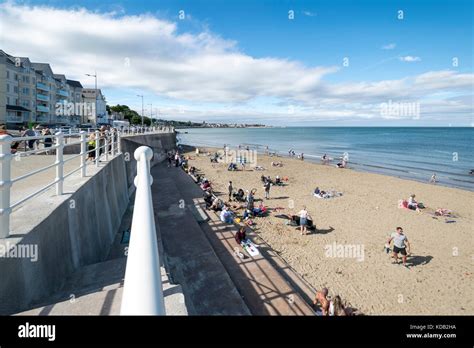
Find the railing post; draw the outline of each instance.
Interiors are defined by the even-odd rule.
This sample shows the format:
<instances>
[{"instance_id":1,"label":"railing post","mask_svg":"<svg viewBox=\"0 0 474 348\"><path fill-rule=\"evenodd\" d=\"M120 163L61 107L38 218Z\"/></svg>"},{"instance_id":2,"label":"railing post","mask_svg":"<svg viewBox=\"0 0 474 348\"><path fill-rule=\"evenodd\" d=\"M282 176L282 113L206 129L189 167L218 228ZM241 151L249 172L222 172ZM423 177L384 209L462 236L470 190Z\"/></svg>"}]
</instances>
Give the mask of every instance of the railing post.
<instances>
[{"instance_id":1,"label":"railing post","mask_svg":"<svg viewBox=\"0 0 474 348\"><path fill-rule=\"evenodd\" d=\"M62 195L63 193L63 183L64 177L63 179L64 169L63 155L64 143L64 136L62 132L59 132L55 135L57 135L56 140L56 146L57 144L56 151L56 194L58 195Z\"/></svg>"},{"instance_id":2,"label":"railing post","mask_svg":"<svg viewBox=\"0 0 474 348\"><path fill-rule=\"evenodd\" d=\"M9 236L10 222L10 212L11 214L10 204L11 176L11 161L12 157L11 152L11 147L12 137L7 134L5 135L0 135L0 238L5 238Z\"/></svg>"},{"instance_id":3,"label":"railing post","mask_svg":"<svg viewBox=\"0 0 474 348\"><path fill-rule=\"evenodd\" d=\"M116 131L111 131L111 154L113 158L115 155L115 141Z\"/></svg>"},{"instance_id":4,"label":"railing post","mask_svg":"<svg viewBox=\"0 0 474 348\"><path fill-rule=\"evenodd\" d=\"M110 134L107 130L105 133L104 131L104 147L105 157L105 161L108 161L108 153L109 153L108 149L108 145L109 143L108 138Z\"/></svg>"},{"instance_id":5,"label":"railing post","mask_svg":"<svg viewBox=\"0 0 474 348\"><path fill-rule=\"evenodd\" d=\"M86 154L87 150L87 142L86 133L85 131L81 131L80 134L81 158L80 164L81 166L81 177L85 177L86 175L86 165L87 158Z\"/></svg>"},{"instance_id":6,"label":"railing post","mask_svg":"<svg viewBox=\"0 0 474 348\"><path fill-rule=\"evenodd\" d=\"M141 146L134 152L134 156L137 161L137 175L134 182L136 186L135 202L132 221L131 234L127 260L121 308L121 315L165 315L159 256L151 192L152 178L150 174L150 161L153 156L152 148Z\"/></svg>"},{"instance_id":7,"label":"railing post","mask_svg":"<svg viewBox=\"0 0 474 348\"><path fill-rule=\"evenodd\" d=\"M117 133L117 151L119 154L122 153L121 148L121 133L119 130Z\"/></svg>"},{"instance_id":8,"label":"railing post","mask_svg":"<svg viewBox=\"0 0 474 348\"><path fill-rule=\"evenodd\" d=\"M95 166L98 167L99 165L99 158L100 150L99 152L100 142L100 133L97 129L95 132L95 139L96 143L95 152Z\"/></svg>"}]
</instances>

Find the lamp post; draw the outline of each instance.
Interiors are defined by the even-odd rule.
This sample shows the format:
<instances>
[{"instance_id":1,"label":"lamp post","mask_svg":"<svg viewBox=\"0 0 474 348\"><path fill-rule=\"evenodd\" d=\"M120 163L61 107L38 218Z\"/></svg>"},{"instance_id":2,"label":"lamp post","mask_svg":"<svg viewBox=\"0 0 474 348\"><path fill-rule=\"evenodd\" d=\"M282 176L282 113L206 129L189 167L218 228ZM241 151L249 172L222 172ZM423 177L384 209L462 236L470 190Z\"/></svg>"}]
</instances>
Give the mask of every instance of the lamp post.
<instances>
[{"instance_id":1,"label":"lamp post","mask_svg":"<svg viewBox=\"0 0 474 348\"><path fill-rule=\"evenodd\" d=\"M136 96L141 97L142 101L142 128L144 125L144 98L143 100L144 96L142 95L138 95Z\"/></svg>"},{"instance_id":2,"label":"lamp post","mask_svg":"<svg viewBox=\"0 0 474 348\"><path fill-rule=\"evenodd\" d=\"M150 123L151 121L150 126L154 125L153 124L153 110L152 103L148 104L150 107Z\"/></svg>"},{"instance_id":3,"label":"lamp post","mask_svg":"<svg viewBox=\"0 0 474 348\"><path fill-rule=\"evenodd\" d=\"M95 120L97 126L98 113L97 115L97 95L98 97L97 88L97 73L95 70L95 74L84 74L87 76L96 78L95 79Z\"/></svg>"}]
</instances>

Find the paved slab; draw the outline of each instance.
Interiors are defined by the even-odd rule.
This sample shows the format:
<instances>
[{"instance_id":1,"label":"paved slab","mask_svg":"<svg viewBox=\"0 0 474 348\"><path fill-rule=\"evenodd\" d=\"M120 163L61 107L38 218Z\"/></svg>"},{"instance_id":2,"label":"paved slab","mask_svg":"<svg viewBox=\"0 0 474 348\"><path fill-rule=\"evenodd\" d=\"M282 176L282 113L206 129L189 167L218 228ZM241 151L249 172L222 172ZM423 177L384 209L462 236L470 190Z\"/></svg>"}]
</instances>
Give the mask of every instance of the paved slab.
<instances>
[{"instance_id":1,"label":"paved slab","mask_svg":"<svg viewBox=\"0 0 474 348\"><path fill-rule=\"evenodd\" d=\"M193 184L177 188L176 183L176 176L187 175L178 168L169 168L163 163L152 168L153 179L152 192L155 216L161 236L160 236L166 257L165 264L173 280L182 286L189 314L198 315L249 315L249 311L228 274L200 227L190 209L194 196L186 190L195 188Z\"/></svg>"}]
</instances>

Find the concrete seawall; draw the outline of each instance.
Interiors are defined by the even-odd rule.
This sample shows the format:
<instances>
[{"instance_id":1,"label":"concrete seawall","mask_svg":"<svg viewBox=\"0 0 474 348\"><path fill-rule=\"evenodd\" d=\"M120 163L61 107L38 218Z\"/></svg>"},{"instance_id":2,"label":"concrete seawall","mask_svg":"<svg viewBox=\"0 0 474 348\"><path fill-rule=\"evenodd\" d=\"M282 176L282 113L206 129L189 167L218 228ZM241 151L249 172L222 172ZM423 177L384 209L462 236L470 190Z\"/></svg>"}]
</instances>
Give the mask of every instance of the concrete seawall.
<instances>
[{"instance_id":1,"label":"concrete seawall","mask_svg":"<svg viewBox=\"0 0 474 348\"><path fill-rule=\"evenodd\" d=\"M111 160L98 170L92 176L81 182L78 177L77 183L72 183L69 192L62 196L55 196L53 192L48 191L30 201L12 217L18 229L13 231L12 237L0 240L0 246L17 248L37 248L37 259L34 263L30 258L0 255L0 315L7 315L30 309L36 303L43 301L58 291L66 277L84 266L103 261L106 258L120 225L123 216L129 204L129 188L136 174L136 161L133 156L134 149L142 145L151 146L155 154L154 163L163 160L165 151L175 147L175 134L154 134L126 137L122 139L122 153ZM29 212L34 215L41 211L41 206L52 205L41 219L35 218L36 224L28 228Z\"/></svg>"}]
</instances>

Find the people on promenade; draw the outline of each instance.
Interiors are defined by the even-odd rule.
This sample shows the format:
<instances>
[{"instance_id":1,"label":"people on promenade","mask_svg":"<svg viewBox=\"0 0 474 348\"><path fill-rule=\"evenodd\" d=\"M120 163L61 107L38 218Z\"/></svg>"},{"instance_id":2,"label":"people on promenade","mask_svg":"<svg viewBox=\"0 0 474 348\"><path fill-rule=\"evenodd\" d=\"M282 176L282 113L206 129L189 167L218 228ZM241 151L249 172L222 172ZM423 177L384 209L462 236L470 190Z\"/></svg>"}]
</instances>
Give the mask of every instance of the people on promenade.
<instances>
[{"instance_id":1,"label":"people on promenade","mask_svg":"<svg viewBox=\"0 0 474 348\"><path fill-rule=\"evenodd\" d=\"M87 142L88 148L88 156L87 160L91 160L91 161L95 160L96 154L96 150L95 152L96 146L96 137L95 132L93 132L89 134L88 143Z\"/></svg>"},{"instance_id":2,"label":"people on promenade","mask_svg":"<svg viewBox=\"0 0 474 348\"><path fill-rule=\"evenodd\" d=\"M411 247L409 242L406 236L403 232L402 227L397 227L395 232L392 233L390 237L387 241L387 246L390 246L391 241L393 240L393 253L392 257L395 259L393 263L398 264L398 256L399 252L402 256L403 264L407 268L406 262L407 256L410 252Z\"/></svg>"},{"instance_id":3,"label":"people on promenade","mask_svg":"<svg viewBox=\"0 0 474 348\"><path fill-rule=\"evenodd\" d=\"M21 132L21 137L33 137L36 135L34 130L24 127L22 127ZM34 150L34 146L36 141L36 139L31 139L33 140L28 140L24 142L27 144L29 150Z\"/></svg>"},{"instance_id":4,"label":"people on promenade","mask_svg":"<svg viewBox=\"0 0 474 348\"><path fill-rule=\"evenodd\" d=\"M20 142L18 141L13 141L10 146L10 148L11 154L15 154L20 144ZM13 137L13 135L8 132L5 124L0 124L0 135L9 135Z\"/></svg>"},{"instance_id":5,"label":"people on promenade","mask_svg":"<svg viewBox=\"0 0 474 348\"><path fill-rule=\"evenodd\" d=\"M46 127L42 131L42 135L47 137L44 139L44 148L46 149L48 149L52 147L53 142L53 138L52 137L48 137L52 135L50 129ZM45 154L49 155L49 151L47 150Z\"/></svg>"}]
</instances>

